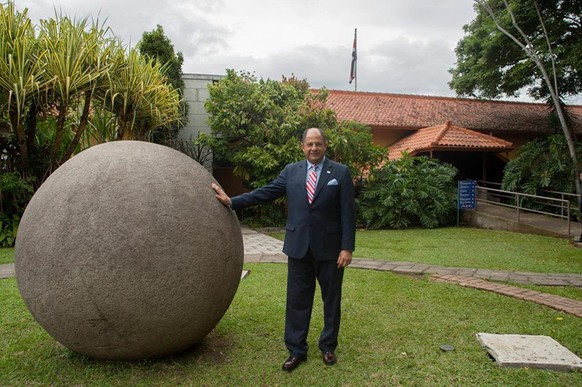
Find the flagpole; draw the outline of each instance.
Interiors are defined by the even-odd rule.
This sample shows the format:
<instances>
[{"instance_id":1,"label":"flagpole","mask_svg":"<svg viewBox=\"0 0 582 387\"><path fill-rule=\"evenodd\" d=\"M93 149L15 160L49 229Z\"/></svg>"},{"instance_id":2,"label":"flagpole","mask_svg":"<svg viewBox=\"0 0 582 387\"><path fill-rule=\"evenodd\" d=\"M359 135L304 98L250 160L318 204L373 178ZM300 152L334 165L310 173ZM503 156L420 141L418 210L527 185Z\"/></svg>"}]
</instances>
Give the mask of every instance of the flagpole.
<instances>
[{"instance_id":1,"label":"flagpole","mask_svg":"<svg viewBox=\"0 0 582 387\"><path fill-rule=\"evenodd\" d=\"M358 81L357 72L357 28L355 28L354 35L354 40L355 60L354 67L355 65L354 74L354 85L355 89L353 90L357 91L357 85Z\"/></svg>"},{"instance_id":2,"label":"flagpole","mask_svg":"<svg viewBox=\"0 0 582 387\"><path fill-rule=\"evenodd\" d=\"M349 83L351 84L353 80L354 82L354 90L357 91L357 28L355 28L354 31L354 37L352 53L352 58L350 72L350 78Z\"/></svg>"},{"instance_id":3,"label":"flagpole","mask_svg":"<svg viewBox=\"0 0 582 387\"><path fill-rule=\"evenodd\" d=\"M356 59L355 66L355 72L356 76L354 80L354 91L357 91L357 85L358 81L357 74L357 61Z\"/></svg>"}]
</instances>

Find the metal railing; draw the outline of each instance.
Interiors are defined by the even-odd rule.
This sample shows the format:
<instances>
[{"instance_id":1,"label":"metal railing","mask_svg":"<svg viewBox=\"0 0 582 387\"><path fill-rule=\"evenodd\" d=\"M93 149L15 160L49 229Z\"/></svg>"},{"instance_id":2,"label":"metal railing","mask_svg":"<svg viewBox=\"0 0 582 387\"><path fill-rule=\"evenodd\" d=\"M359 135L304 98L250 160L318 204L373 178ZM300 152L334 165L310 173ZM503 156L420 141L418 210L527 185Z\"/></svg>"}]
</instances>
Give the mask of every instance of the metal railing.
<instances>
[{"instance_id":1,"label":"metal railing","mask_svg":"<svg viewBox=\"0 0 582 387\"><path fill-rule=\"evenodd\" d=\"M537 191L543 195L541 197L547 196L551 198L556 198L564 200L569 201L569 205L567 206L564 205L560 207L560 213L562 216L566 216L567 208L569 206L571 211L578 208L579 199L579 195L572 193L562 192L560 191L544 190ZM500 183L481 180L477 180L477 185L488 188L495 187L500 190L502 184Z\"/></svg>"},{"instance_id":2,"label":"metal railing","mask_svg":"<svg viewBox=\"0 0 582 387\"><path fill-rule=\"evenodd\" d=\"M573 208L570 201L566 197L573 197L577 199L579 195L554 191L543 191L546 193L555 195L560 197L554 197L537 195L533 195L487 187L483 185L501 185L497 183L478 181L477 190L477 203L482 202L511 208L515 208L517 221L520 222L520 216L522 212L527 212L540 214L566 220L568 227L568 235L571 236L571 216ZM525 207L523 201L527 198L531 199ZM549 210L555 209L555 212ZM548 211L543 210L548 208Z\"/></svg>"}]
</instances>

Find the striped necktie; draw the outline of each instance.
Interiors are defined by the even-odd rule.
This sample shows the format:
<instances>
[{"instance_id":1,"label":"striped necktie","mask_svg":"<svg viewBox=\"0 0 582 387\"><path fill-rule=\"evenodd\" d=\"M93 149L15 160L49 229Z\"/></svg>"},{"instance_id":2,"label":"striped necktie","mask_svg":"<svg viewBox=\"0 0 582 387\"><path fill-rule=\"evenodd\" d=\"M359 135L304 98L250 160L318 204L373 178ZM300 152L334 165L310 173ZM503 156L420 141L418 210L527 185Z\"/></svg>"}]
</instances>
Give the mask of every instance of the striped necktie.
<instances>
[{"instance_id":1,"label":"striped necktie","mask_svg":"<svg viewBox=\"0 0 582 387\"><path fill-rule=\"evenodd\" d=\"M310 205L312 203L315 192L317 179L317 165L314 164L312 167L307 179L306 186L308 201Z\"/></svg>"}]
</instances>

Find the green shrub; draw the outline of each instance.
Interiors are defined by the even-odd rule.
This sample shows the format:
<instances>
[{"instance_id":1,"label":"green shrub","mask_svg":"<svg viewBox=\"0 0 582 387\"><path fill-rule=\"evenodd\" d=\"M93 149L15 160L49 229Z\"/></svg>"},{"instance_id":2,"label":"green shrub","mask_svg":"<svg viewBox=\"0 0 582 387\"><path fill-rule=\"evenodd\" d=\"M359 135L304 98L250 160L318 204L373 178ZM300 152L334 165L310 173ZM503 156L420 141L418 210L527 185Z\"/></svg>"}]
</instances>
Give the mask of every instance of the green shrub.
<instances>
[{"instance_id":1,"label":"green shrub","mask_svg":"<svg viewBox=\"0 0 582 387\"><path fill-rule=\"evenodd\" d=\"M34 192L33 184L35 180L35 177L22 178L18 172L0 172L0 247L13 247L18 229L18 224L26 206L30 200ZM6 169L6 164L1 167Z\"/></svg>"},{"instance_id":2,"label":"green shrub","mask_svg":"<svg viewBox=\"0 0 582 387\"><path fill-rule=\"evenodd\" d=\"M566 140L563 135L553 135L545 138L539 138L531 141L519 148L516 155L505 167L502 185L502 189L506 190L523 192L529 194L535 195L541 190L551 190L565 192L574 192L574 171ZM582 157L582 150L577 146L578 160Z\"/></svg>"},{"instance_id":3,"label":"green shrub","mask_svg":"<svg viewBox=\"0 0 582 387\"><path fill-rule=\"evenodd\" d=\"M251 228L274 227L284 227L286 223L286 200L283 198L277 200L274 202L246 208L240 211L240 218L243 223Z\"/></svg>"},{"instance_id":4,"label":"green shrub","mask_svg":"<svg viewBox=\"0 0 582 387\"><path fill-rule=\"evenodd\" d=\"M410 227L419 227L433 228L454 223L455 218L456 200L456 183L454 179L457 172L456 168L449 164L445 164L435 159L424 157L413 157L406 155L400 159L387 163L381 168L371 172L368 182L364 187L358 202L359 217L364 223L367 228L376 229L388 228L399 229Z\"/></svg>"},{"instance_id":5,"label":"green shrub","mask_svg":"<svg viewBox=\"0 0 582 387\"><path fill-rule=\"evenodd\" d=\"M0 212L10 217L15 214L22 215L26 206L34 193L33 183L35 182L35 177L22 178L19 173L14 171L15 172L0 172Z\"/></svg>"},{"instance_id":6,"label":"green shrub","mask_svg":"<svg viewBox=\"0 0 582 387\"><path fill-rule=\"evenodd\" d=\"M0 247L13 247L17 234L20 217L19 215L14 215L11 217L1 212L0 213Z\"/></svg>"},{"instance_id":7,"label":"green shrub","mask_svg":"<svg viewBox=\"0 0 582 387\"><path fill-rule=\"evenodd\" d=\"M575 193L574 180L574 169L565 137L559 134L533 140L520 147L515 157L505 166L501 189L511 191L520 192L532 195L551 196L543 190ZM560 209L550 207L540 204L529 198L523 198L520 204L525 207L540 210L559 213ZM582 148L576 143L577 159L582 161ZM571 198L572 208L578 209L577 198Z\"/></svg>"}]
</instances>

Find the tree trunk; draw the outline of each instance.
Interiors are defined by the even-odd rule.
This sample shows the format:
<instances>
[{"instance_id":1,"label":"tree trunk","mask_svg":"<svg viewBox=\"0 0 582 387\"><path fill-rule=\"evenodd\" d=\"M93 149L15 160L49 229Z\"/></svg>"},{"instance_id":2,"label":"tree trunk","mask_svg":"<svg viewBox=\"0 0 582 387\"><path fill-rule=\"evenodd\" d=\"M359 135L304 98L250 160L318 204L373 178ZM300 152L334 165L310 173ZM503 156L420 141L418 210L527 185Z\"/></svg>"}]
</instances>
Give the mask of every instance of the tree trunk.
<instances>
[{"instance_id":1,"label":"tree trunk","mask_svg":"<svg viewBox=\"0 0 582 387\"><path fill-rule=\"evenodd\" d=\"M557 75L554 67L554 83L550 78L543 63L536 52L534 51L533 46L527 36L518 25L514 15L506 0L504 0L505 8L511 17L513 25L519 33L525 42L525 44L514 35L501 26L491 7L483 0L475 0L489 14L497 29L516 43L536 65L541 72L557 112L561 128L567 141L568 146L573 165L575 189L579 200L579 207L582 211L581 183L580 183L578 163L574 143L566 121L564 113L558 97L559 92L558 87ZM538 16L546 38L550 55L552 54L552 50L542 17L536 3L534 2ZM553 58L551 63L554 64Z\"/></svg>"},{"instance_id":2,"label":"tree trunk","mask_svg":"<svg viewBox=\"0 0 582 387\"><path fill-rule=\"evenodd\" d=\"M127 125L127 121L124 116L120 116L118 119L118 127L117 140L123 140L123 139Z\"/></svg>"},{"instance_id":3,"label":"tree trunk","mask_svg":"<svg viewBox=\"0 0 582 387\"><path fill-rule=\"evenodd\" d=\"M63 134L66 117L67 107L63 102L59 107L59 114L57 120L57 124L55 136L53 144L51 151L50 158L51 170L57 169L55 168L59 166L57 160L61 145L62 134Z\"/></svg>"},{"instance_id":4,"label":"tree trunk","mask_svg":"<svg viewBox=\"0 0 582 387\"><path fill-rule=\"evenodd\" d=\"M35 141L37 121L37 116L39 108L37 104L33 101L29 109L28 114L28 119L26 123L26 132L27 150L29 153L34 151L35 145Z\"/></svg>"},{"instance_id":5,"label":"tree trunk","mask_svg":"<svg viewBox=\"0 0 582 387\"><path fill-rule=\"evenodd\" d=\"M19 146L21 165L22 170L21 171L22 176L25 177L29 176L29 158L26 139L24 131L20 121L19 115L16 109L12 107L9 112L9 115L13 132L16 134L17 139Z\"/></svg>"},{"instance_id":6,"label":"tree trunk","mask_svg":"<svg viewBox=\"0 0 582 387\"><path fill-rule=\"evenodd\" d=\"M90 109L92 94L91 90L85 93L85 98L83 110L80 120L75 131L75 135L70 144L62 159L62 163L66 161L71 157L73 153L80 141L80 139L85 130L88 119Z\"/></svg>"}]
</instances>

